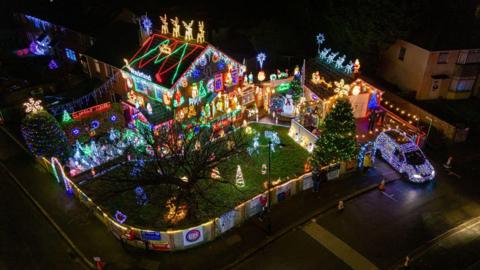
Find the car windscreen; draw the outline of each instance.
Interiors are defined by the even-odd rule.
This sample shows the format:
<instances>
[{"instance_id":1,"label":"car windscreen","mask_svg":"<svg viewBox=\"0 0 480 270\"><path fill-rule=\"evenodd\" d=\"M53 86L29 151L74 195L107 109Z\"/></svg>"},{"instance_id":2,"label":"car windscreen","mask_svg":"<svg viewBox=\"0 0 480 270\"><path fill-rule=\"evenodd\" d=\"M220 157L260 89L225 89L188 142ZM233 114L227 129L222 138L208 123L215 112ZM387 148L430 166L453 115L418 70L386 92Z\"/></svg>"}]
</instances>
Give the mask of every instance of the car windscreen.
<instances>
[{"instance_id":1,"label":"car windscreen","mask_svg":"<svg viewBox=\"0 0 480 270\"><path fill-rule=\"evenodd\" d=\"M418 150L414 151L413 151L405 153L405 156L407 160L408 164L415 165L420 165L424 163L425 162L425 158L423 154L423 153Z\"/></svg>"}]
</instances>

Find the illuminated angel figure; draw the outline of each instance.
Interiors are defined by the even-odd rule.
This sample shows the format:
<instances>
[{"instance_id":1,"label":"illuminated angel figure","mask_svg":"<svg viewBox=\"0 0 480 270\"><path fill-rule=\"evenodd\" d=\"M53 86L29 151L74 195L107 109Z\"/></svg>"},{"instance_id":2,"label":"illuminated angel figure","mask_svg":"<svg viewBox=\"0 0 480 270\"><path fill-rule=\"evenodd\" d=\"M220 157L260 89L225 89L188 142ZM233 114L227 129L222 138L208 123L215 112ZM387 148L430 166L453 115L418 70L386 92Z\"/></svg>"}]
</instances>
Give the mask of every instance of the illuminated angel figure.
<instances>
[{"instance_id":1,"label":"illuminated angel figure","mask_svg":"<svg viewBox=\"0 0 480 270\"><path fill-rule=\"evenodd\" d=\"M325 37L323 33L320 33L316 36L317 44L319 47L320 49L320 45L324 43L325 39Z\"/></svg>"},{"instance_id":2,"label":"illuminated angel figure","mask_svg":"<svg viewBox=\"0 0 480 270\"><path fill-rule=\"evenodd\" d=\"M330 64L331 62L332 64L335 58L338 54L338 52L333 52L329 54L326 60L326 62Z\"/></svg>"},{"instance_id":3,"label":"illuminated angel figure","mask_svg":"<svg viewBox=\"0 0 480 270\"><path fill-rule=\"evenodd\" d=\"M25 112L28 113L32 113L34 114L39 112L43 110L43 108L41 105L41 101L39 100L34 100L33 98L29 98L28 102L24 103L23 105L25 108Z\"/></svg>"},{"instance_id":4,"label":"illuminated angel figure","mask_svg":"<svg viewBox=\"0 0 480 270\"><path fill-rule=\"evenodd\" d=\"M264 53L259 53L256 58L256 59L260 66L260 70L261 69L263 68L263 64L266 59L266 54Z\"/></svg>"},{"instance_id":5,"label":"illuminated angel figure","mask_svg":"<svg viewBox=\"0 0 480 270\"><path fill-rule=\"evenodd\" d=\"M203 21L199 21L198 24L198 28L199 30L197 34L197 43L204 43L205 41L205 36L204 23Z\"/></svg>"},{"instance_id":6,"label":"illuminated angel figure","mask_svg":"<svg viewBox=\"0 0 480 270\"><path fill-rule=\"evenodd\" d=\"M159 16L162 24L161 29L161 33L163 34L167 34L169 33L168 20L167 16L165 13L164 16Z\"/></svg>"},{"instance_id":7,"label":"illuminated angel figure","mask_svg":"<svg viewBox=\"0 0 480 270\"><path fill-rule=\"evenodd\" d=\"M175 17L175 19L170 19L171 22L173 26L172 32L172 36L175 37L179 37L180 35L180 26L178 17Z\"/></svg>"},{"instance_id":8,"label":"illuminated angel figure","mask_svg":"<svg viewBox=\"0 0 480 270\"><path fill-rule=\"evenodd\" d=\"M326 59L327 55L330 53L331 49L329 48L324 48L320 53L319 55L320 59Z\"/></svg>"},{"instance_id":9,"label":"illuminated angel figure","mask_svg":"<svg viewBox=\"0 0 480 270\"><path fill-rule=\"evenodd\" d=\"M185 21L182 21L183 25L185 28L185 40L193 40L193 32L192 27L194 22L192 19L188 25Z\"/></svg>"},{"instance_id":10,"label":"illuminated angel figure","mask_svg":"<svg viewBox=\"0 0 480 270\"><path fill-rule=\"evenodd\" d=\"M334 92L338 95L341 96L346 96L348 95L350 90L350 87L347 83L346 85L343 79L342 79L338 82L334 82L335 86Z\"/></svg>"}]
</instances>

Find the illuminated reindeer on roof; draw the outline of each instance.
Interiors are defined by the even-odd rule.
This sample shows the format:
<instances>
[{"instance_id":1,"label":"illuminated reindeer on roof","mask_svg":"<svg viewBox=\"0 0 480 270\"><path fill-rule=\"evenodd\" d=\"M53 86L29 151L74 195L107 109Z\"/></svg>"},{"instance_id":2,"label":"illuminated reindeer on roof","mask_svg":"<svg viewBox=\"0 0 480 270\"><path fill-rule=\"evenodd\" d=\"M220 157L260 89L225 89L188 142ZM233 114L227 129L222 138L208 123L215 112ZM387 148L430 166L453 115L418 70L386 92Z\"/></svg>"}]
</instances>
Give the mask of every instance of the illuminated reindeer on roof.
<instances>
[{"instance_id":1,"label":"illuminated reindeer on roof","mask_svg":"<svg viewBox=\"0 0 480 270\"><path fill-rule=\"evenodd\" d=\"M184 35L185 40L190 41L188 40L193 40L193 32L192 27L194 22L192 19L188 25L185 21L182 21L183 25L185 28L185 37Z\"/></svg>"},{"instance_id":2,"label":"illuminated reindeer on roof","mask_svg":"<svg viewBox=\"0 0 480 270\"><path fill-rule=\"evenodd\" d=\"M204 43L205 41L205 36L204 23L203 21L199 21L198 24L199 32L197 34L197 43Z\"/></svg>"},{"instance_id":3,"label":"illuminated reindeer on roof","mask_svg":"<svg viewBox=\"0 0 480 270\"><path fill-rule=\"evenodd\" d=\"M171 22L173 26L172 32L172 36L175 38L180 36L180 26L178 17L175 17L175 19L170 19Z\"/></svg>"},{"instance_id":4,"label":"illuminated reindeer on roof","mask_svg":"<svg viewBox=\"0 0 480 270\"><path fill-rule=\"evenodd\" d=\"M167 34L169 33L168 20L166 13L164 16L159 16L162 24L161 29L161 33L163 34Z\"/></svg>"}]
</instances>

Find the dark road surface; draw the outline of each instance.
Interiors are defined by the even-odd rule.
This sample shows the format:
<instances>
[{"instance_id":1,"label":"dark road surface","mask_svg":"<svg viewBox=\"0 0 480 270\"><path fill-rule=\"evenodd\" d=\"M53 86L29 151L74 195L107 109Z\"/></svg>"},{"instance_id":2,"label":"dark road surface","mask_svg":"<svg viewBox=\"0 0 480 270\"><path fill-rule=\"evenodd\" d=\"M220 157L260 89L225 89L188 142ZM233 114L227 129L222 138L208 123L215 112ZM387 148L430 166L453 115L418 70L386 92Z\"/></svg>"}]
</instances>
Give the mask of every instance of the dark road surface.
<instances>
[{"instance_id":1,"label":"dark road surface","mask_svg":"<svg viewBox=\"0 0 480 270\"><path fill-rule=\"evenodd\" d=\"M317 217L315 222L310 222L284 236L241 264L235 269L290 269L294 266L298 269L365 269L367 265L372 266L368 269L387 269L401 263L404 257L424 243L452 228L470 219L480 215L479 193L466 191L467 184L460 191L456 182L465 181L450 177L444 172L440 171L436 181L425 185L414 184L401 180L388 184L385 193L378 190L372 191L345 203L345 208L341 213L335 209ZM463 253L465 262L472 264L478 260L480 255L473 247L478 247L479 243L470 241L470 253ZM443 257L448 259L445 249L439 249ZM475 234L475 230L470 229L470 237ZM451 266L447 269L465 269ZM430 255L434 260L435 254L433 250ZM477 229L476 239L480 235ZM461 244L460 239L456 244Z\"/></svg>"},{"instance_id":2,"label":"dark road surface","mask_svg":"<svg viewBox=\"0 0 480 270\"><path fill-rule=\"evenodd\" d=\"M1 215L0 230L0 269L70 269L75 270L85 269L75 261L76 259L71 257L73 253L65 242L50 224L44 216L42 216L32 203L6 174L0 171L0 211Z\"/></svg>"}]
</instances>

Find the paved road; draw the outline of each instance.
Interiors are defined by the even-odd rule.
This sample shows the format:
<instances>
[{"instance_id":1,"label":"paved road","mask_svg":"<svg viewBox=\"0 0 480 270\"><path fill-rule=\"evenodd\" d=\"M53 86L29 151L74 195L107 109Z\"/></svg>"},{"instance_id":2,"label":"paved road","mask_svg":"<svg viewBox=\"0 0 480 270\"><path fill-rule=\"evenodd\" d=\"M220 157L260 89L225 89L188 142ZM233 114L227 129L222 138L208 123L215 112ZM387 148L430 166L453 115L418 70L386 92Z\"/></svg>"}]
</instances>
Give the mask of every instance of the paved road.
<instances>
[{"instance_id":1,"label":"paved road","mask_svg":"<svg viewBox=\"0 0 480 270\"><path fill-rule=\"evenodd\" d=\"M333 210L315 218L315 222L310 222L289 233L240 265L235 269L290 269L294 266L298 269L385 269L401 262L404 257L422 244L465 221L480 215L480 200L465 189L468 185L459 185L466 187L458 188L458 179L440 171L437 181L426 185L417 185L401 180L388 184L385 193L375 190L347 202L344 211Z\"/></svg>"},{"instance_id":2,"label":"paved road","mask_svg":"<svg viewBox=\"0 0 480 270\"><path fill-rule=\"evenodd\" d=\"M4 172L0 170L0 211L1 215L0 230L0 269L79 269L84 269L77 261L71 250L66 243L53 228L44 216L42 216L32 203L22 192L14 182Z\"/></svg>"}]
</instances>

